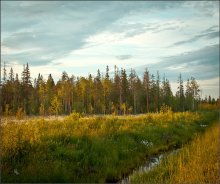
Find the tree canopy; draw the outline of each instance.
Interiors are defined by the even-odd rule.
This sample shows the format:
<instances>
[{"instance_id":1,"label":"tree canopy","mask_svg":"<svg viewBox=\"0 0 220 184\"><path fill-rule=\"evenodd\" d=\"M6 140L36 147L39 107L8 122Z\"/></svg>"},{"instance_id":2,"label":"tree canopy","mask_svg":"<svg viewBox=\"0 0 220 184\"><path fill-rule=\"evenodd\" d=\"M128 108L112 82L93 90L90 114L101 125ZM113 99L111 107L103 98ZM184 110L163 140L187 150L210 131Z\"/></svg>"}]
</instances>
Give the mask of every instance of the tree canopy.
<instances>
[{"instance_id":1,"label":"tree canopy","mask_svg":"<svg viewBox=\"0 0 220 184\"><path fill-rule=\"evenodd\" d=\"M119 69L116 65L114 68L114 74L110 77L108 65L106 68L105 75L101 75L100 70L97 70L97 75L93 77L90 73L87 77L80 77L70 76L65 72L63 72L60 79L55 83L51 73L46 80L40 73L37 79L32 80L29 66L28 63L24 66L20 80L18 74L14 74L12 67L7 75L5 65L3 69L2 95L1 112L2 112L8 115L15 115L17 111L23 109L24 112L29 115L48 115L69 114L73 111L88 114L114 114L118 115L127 114L132 114L152 112L159 112L161 107L165 105L169 106L175 111L196 110L198 106L198 102L202 100L199 98L199 86L195 78L192 77L187 80L185 88L181 73L177 79L178 87L175 96L172 92L169 80L164 76L161 78L158 70L156 74L156 77L146 69L142 77L139 77L136 73L134 69L131 69L129 74L124 68Z\"/></svg>"}]
</instances>

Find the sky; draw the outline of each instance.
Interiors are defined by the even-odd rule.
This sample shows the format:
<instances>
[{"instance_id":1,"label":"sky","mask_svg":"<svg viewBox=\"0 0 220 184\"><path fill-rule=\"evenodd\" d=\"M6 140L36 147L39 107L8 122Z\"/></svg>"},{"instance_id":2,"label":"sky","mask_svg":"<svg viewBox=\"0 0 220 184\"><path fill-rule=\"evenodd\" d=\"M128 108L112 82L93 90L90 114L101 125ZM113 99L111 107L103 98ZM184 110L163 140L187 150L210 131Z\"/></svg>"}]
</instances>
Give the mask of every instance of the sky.
<instances>
[{"instance_id":1,"label":"sky","mask_svg":"<svg viewBox=\"0 0 220 184\"><path fill-rule=\"evenodd\" d=\"M215 98L219 97L219 1L101 1L29 1L1 1L1 61L6 63L6 67L8 71L12 67L15 73L21 74L24 64L29 63L31 75L33 79L37 77L40 72L46 80L50 72L56 81L60 78L63 71L66 71L69 75L80 76L86 76L90 73L95 76L99 68L104 74L107 64L113 74L114 65L127 69L128 75L132 67L134 69L141 79L146 68L154 75L159 71L162 79L163 75L171 82L171 86L174 94L177 88L177 82L178 76L181 72L185 84L188 78L195 77L200 86L202 98L209 95Z\"/></svg>"}]
</instances>

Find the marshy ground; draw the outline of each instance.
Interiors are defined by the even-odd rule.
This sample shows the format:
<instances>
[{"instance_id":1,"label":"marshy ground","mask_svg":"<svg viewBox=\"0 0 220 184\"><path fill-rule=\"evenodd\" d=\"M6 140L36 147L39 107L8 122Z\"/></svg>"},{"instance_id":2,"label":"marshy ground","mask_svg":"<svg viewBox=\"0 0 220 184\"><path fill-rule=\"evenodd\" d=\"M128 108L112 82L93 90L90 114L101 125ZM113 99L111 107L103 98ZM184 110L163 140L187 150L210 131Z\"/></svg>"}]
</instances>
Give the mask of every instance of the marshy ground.
<instances>
[{"instance_id":1,"label":"marshy ground","mask_svg":"<svg viewBox=\"0 0 220 184\"><path fill-rule=\"evenodd\" d=\"M137 168L154 155L181 147L194 139L198 139L196 135L201 134L211 126L218 117L218 112L180 112L178 113L169 112L165 113L151 113L134 116L105 116L81 117L75 113L62 118L56 117L51 119L37 118L22 120L20 124L19 121L8 120L7 124L1 125L2 143L2 169L2 182L42 182L97 183L106 183L119 182L125 177L130 175L135 168ZM138 183L143 180L132 176L130 182ZM173 159L173 164L180 161ZM204 155L210 153L205 151ZM168 171L164 171L166 176ZM179 181L174 178L173 181Z\"/></svg>"}]
</instances>

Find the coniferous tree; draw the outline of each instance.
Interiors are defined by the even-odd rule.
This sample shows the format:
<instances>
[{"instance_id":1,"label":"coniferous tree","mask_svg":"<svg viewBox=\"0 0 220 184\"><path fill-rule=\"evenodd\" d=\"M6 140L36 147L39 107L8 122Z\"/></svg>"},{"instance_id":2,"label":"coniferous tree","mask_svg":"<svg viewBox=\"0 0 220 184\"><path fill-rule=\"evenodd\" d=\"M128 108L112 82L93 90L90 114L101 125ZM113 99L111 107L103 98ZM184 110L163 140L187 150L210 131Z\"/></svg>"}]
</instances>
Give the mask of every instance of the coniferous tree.
<instances>
[{"instance_id":1,"label":"coniferous tree","mask_svg":"<svg viewBox=\"0 0 220 184\"><path fill-rule=\"evenodd\" d=\"M114 68L114 76L112 88L111 99L112 99L111 110L113 114L118 114L120 110L121 98L122 98L121 95L122 91L120 85L121 81L120 83L120 78L118 69L115 65Z\"/></svg>"},{"instance_id":2,"label":"coniferous tree","mask_svg":"<svg viewBox=\"0 0 220 184\"><path fill-rule=\"evenodd\" d=\"M14 73L12 67L10 70L9 77L9 81L14 82Z\"/></svg>"},{"instance_id":3,"label":"coniferous tree","mask_svg":"<svg viewBox=\"0 0 220 184\"><path fill-rule=\"evenodd\" d=\"M150 95L149 102L149 110L153 112L156 112L157 104L154 102L156 102L155 98L156 100L156 83L154 74L153 73L150 77L149 84L149 97Z\"/></svg>"},{"instance_id":4,"label":"coniferous tree","mask_svg":"<svg viewBox=\"0 0 220 184\"><path fill-rule=\"evenodd\" d=\"M88 79L88 113L91 114L94 112L94 99L92 94L93 90L93 79L91 74L89 74Z\"/></svg>"},{"instance_id":5,"label":"coniferous tree","mask_svg":"<svg viewBox=\"0 0 220 184\"><path fill-rule=\"evenodd\" d=\"M125 69L121 69L121 78L120 82L121 80L121 85L120 85L122 93L120 94L122 94L121 101L121 102L126 104L127 103L128 89L128 83L126 71Z\"/></svg>"},{"instance_id":6,"label":"coniferous tree","mask_svg":"<svg viewBox=\"0 0 220 184\"><path fill-rule=\"evenodd\" d=\"M178 82L179 86L178 84L178 89L176 93L177 100L178 106L178 110L183 111L184 111L184 89L182 77L181 72L178 78Z\"/></svg>"},{"instance_id":7,"label":"coniferous tree","mask_svg":"<svg viewBox=\"0 0 220 184\"><path fill-rule=\"evenodd\" d=\"M187 80L185 94L185 106L186 110L192 110L192 105L193 95L190 83L190 81L188 78Z\"/></svg>"},{"instance_id":8,"label":"coniferous tree","mask_svg":"<svg viewBox=\"0 0 220 184\"><path fill-rule=\"evenodd\" d=\"M133 107L132 109L134 114L138 113L137 112L137 91L136 89L137 77L135 72L132 68L129 76L129 83L130 95L131 93L130 98L132 99L131 106Z\"/></svg>"},{"instance_id":9,"label":"coniferous tree","mask_svg":"<svg viewBox=\"0 0 220 184\"><path fill-rule=\"evenodd\" d=\"M46 99L45 106L47 107L45 107L48 111L50 106L51 106L51 102L53 97L55 93L54 88L55 88L55 84L51 74L49 74L46 84L46 97L45 101Z\"/></svg>"},{"instance_id":10,"label":"coniferous tree","mask_svg":"<svg viewBox=\"0 0 220 184\"><path fill-rule=\"evenodd\" d=\"M150 75L147 69L144 73L143 80L141 80L132 68L128 77L126 71L123 67L119 72L118 68L115 66L114 76L111 78L109 74L109 68L107 65L105 74L101 76L100 70L97 71L97 75L93 77L90 73L88 77L79 77L75 78L74 76L69 77L67 73L63 72L61 77L56 84L50 74L45 82L41 73L32 83L29 66L27 62L22 72L21 79L20 81L17 73L15 77L12 67L8 74L4 74L5 81L2 86L2 102L1 107L6 115L15 114L22 109L28 114L40 114L44 115L55 114L69 114L73 111L89 114L121 114L134 113L132 114L151 112L157 112L162 104L169 105L174 111L195 110L198 108L198 102L204 103L208 102L212 104L216 103L214 99L210 98L202 101L199 95L199 86L196 80L192 77L187 80L185 94L183 84L182 75L180 74L178 78L178 89L175 97L173 95L171 89L169 80L164 76L161 83L158 70L156 80L154 74Z\"/></svg>"},{"instance_id":11,"label":"coniferous tree","mask_svg":"<svg viewBox=\"0 0 220 184\"><path fill-rule=\"evenodd\" d=\"M22 106L21 101L22 103L22 99L23 97L21 93L22 93L22 90L21 83L20 83L18 74L16 73L14 84L15 93L14 94L14 98L13 109L14 107L13 111L16 113L20 106L21 109Z\"/></svg>"},{"instance_id":12,"label":"coniferous tree","mask_svg":"<svg viewBox=\"0 0 220 184\"><path fill-rule=\"evenodd\" d=\"M107 66L106 68L106 72L105 77L103 81L103 88L104 96L103 94L104 98L104 103L103 101L104 105L103 103L104 109L104 114L108 113L110 112L111 104L110 98L111 82L109 76L109 67Z\"/></svg>"},{"instance_id":13,"label":"coniferous tree","mask_svg":"<svg viewBox=\"0 0 220 184\"><path fill-rule=\"evenodd\" d=\"M7 72L5 62L4 63L3 72L3 76L2 81L3 79L3 85L6 84L7 78Z\"/></svg>"},{"instance_id":14,"label":"coniferous tree","mask_svg":"<svg viewBox=\"0 0 220 184\"><path fill-rule=\"evenodd\" d=\"M40 115L45 115L46 113L46 85L44 79L43 81L43 76L42 78L39 82L39 97L40 101L39 112Z\"/></svg>"},{"instance_id":15,"label":"coniferous tree","mask_svg":"<svg viewBox=\"0 0 220 184\"><path fill-rule=\"evenodd\" d=\"M94 105L95 111L97 114L101 114L103 111L104 110L102 104L102 103L103 87L101 81L101 76L100 71L98 68L97 75L94 79L94 94L93 92L94 98Z\"/></svg>"},{"instance_id":16,"label":"coniferous tree","mask_svg":"<svg viewBox=\"0 0 220 184\"><path fill-rule=\"evenodd\" d=\"M160 78L159 71L157 71L157 75L156 86L156 93L155 97L156 109L157 113L160 109Z\"/></svg>"},{"instance_id":17,"label":"coniferous tree","mask_svg":"<svg viewBox=\"0 0 220 184\"><path fill-rule=\"evenodd\" d=\"M31 80L29 67L28 62L25 67L25 64L22 72L22 84L21 82L22 88L22 95L24 96L23 101L23 108L26 113L29 114L31 113L31 107L30 109L31 104L31 100L30 100L32 89L32 85Z\"/></svg>"},{"instance_id":18,"label":"coniferous tree","mask_svg":"<svg viewBox=\"0 0 220 184\"><path fill-rule=\"evenodd\" d=\"M146 112L149 112L149 72L147 68L146 69L144 73L144 77L143 82L146 95Z\"/></svg>"}]
</instances>

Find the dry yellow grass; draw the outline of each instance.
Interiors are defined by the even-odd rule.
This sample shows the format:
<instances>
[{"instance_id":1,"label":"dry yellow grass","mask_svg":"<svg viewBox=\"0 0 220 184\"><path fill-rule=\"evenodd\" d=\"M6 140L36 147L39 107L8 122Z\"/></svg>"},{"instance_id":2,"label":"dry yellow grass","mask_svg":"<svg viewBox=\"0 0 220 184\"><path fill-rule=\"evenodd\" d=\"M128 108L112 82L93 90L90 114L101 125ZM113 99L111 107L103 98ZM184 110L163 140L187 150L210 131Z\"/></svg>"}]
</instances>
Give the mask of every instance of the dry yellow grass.
<instances>
[{"instance_id":1,"label":"dry yellow grass","mask_svg":"<svg viewBox=\"0 0 220 184\"><path fill-rule=\"evenodd\" d=\"M204 134L196 136L196 137L190 144L183 147L177 155L171 155L164 159L160 165L154 169L147 173L136 173L129 177L129 183L141 183L146 184L150 183L177 184L208 184L206 183L215 184L220 183L219 162L220 157L219 144L220 142L219 137L219 123L215 123L214 125L207 130Z\"/></svg>"},{"instance_id":2,"label":"dry yellow grass","mask_svg":"<svg viewBox=\"0 0 220 184\"><path fill-rule=\"evenodd\" d=\"M219 174L219 125L217 124L211 128L202 136L198 136L189 146L184 148L182 152L179 155L177 161L177 165L175 173L170 177L170 181L173 183L220 183Z\"/></svg>"}]
</instances>

